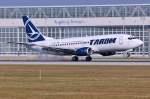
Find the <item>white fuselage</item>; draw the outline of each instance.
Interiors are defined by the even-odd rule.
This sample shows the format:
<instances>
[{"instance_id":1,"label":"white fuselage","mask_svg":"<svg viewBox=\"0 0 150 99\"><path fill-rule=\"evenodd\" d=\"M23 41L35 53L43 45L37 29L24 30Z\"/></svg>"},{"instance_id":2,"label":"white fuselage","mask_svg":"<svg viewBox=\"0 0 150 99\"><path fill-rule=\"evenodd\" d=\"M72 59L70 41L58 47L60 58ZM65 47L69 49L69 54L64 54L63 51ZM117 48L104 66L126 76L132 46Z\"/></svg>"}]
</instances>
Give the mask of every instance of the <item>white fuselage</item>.
<instances>
[{"instance_id":1,"label":"white fuselage","mask_svg":"<svg viewBox=\"0 0 150 99\"><path fill-rule=\"evenodd\" d=\"M135 48L140 46L144 43L142 41L136 38L134 38L130 35L122 34L115 34L111 35L106 35L92 36L82 37L78 37L63 39L52 39L47 37L45 41L41 41L33 43L31 44L35 44L41 46L47 46L55 48L71 49L75 50L80 48L87 47L91 48L93 51L94 52L96 53L110 51L123 51ZM35 47L36 50L36 46L32 46Z\"/></svg>"}]
</instances>

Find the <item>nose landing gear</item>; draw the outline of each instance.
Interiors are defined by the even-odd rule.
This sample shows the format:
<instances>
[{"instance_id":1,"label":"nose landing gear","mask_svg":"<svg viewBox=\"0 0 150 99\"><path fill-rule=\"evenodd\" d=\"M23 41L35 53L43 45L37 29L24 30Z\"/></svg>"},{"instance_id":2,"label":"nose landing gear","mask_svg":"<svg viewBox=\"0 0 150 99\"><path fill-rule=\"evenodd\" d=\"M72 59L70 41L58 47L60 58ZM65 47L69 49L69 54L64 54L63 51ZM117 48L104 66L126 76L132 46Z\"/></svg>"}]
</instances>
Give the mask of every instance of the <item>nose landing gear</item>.
<instances>
[{"instance_id":1,"label":"nose landing gear","mask_svg":"<svg viewBox=\"0 0 150 99\"><path fill-rule=\"evenodd\" d=\"M128 58L132 55L131 54L130 52L124 52L124 57Z\"/></svg>"},{"instance_id":2,"label":"nose landing gear","mask_svg":"<svg viewBox=\"0 0 150 99\"><path fill-rule=\"evenodd\" d=\"M126 55L127 59L128 58L131 56L130 52L127 52Z\"/></svg>"}]
</instances>

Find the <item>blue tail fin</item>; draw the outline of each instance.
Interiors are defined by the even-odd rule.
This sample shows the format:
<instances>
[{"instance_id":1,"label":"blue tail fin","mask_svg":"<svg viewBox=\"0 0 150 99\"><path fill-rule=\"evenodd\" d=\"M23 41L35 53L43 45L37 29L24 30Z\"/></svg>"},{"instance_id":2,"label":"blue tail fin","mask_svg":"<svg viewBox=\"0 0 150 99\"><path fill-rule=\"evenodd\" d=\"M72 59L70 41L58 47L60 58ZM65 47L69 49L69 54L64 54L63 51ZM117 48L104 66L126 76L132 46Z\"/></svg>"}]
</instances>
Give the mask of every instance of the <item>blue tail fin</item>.
<instances>
[{"instance_id":1,"label":"blue tail fin","mask_svg":"<svg viewBox=\"0 0 150 99\"><path fill-rule=\"evenodd\" d=\"M28 16L22 16L23 22L24 23L27 36L28 41L31 42L44 41L45 39L41 32L38 30L36 26L34 26L34 25L30 20Z\"/></svg>"}]
</instances>

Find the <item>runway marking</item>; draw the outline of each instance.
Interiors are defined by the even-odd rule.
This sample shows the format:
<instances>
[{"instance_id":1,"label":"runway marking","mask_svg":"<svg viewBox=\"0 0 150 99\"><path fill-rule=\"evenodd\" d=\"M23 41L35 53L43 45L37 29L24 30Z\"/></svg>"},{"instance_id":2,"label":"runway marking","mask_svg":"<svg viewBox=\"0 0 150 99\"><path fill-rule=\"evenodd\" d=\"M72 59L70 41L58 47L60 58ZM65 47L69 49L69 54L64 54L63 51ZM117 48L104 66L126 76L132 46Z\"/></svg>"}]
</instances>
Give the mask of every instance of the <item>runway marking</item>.
<instances>
[{"instance_id":1,"label":"runway marking","mask_svg":"<svg viewBox=\"0 0 150 99\"><path fill-rule=\"evenodd\" d=\"M33 62L29 61L31 62L23 61L0 61L0 65L106 65L111 66L111 65L115 66L113 65L118 66L122 66L120 65L125 66L150 66L150 62L142 62L144 61L139 62L135 61L137 62L130 62L132 61L128 62L119 62L121 61L115 62L117 61L113 62L112 61L102 62L66 62L68 61L64 62L49 62L35 61Z\"/></svg>"}]
</instances>

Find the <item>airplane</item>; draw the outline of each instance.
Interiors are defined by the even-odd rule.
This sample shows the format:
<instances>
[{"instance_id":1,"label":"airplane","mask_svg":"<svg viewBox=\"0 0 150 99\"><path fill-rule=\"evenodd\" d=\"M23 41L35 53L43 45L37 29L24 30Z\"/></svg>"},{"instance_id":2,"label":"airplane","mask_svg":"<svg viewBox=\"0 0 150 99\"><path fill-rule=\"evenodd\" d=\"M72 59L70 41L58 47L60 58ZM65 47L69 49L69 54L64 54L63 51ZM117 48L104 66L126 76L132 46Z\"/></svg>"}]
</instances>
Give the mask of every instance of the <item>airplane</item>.
<instances>
[{"instance_id":1,"label":"airplane","mask_svg":"<svg viewBox=\"0 0 150 99\"><path fill-rule=\"evenodd\" d=\"M82 56L86 56L85 59L85 61L92 61L92 59L91 55L94 54L99 54L103 56L107 56L114 55L117 53L115 52L126 51L136 48L142 45L143 45L143 41L142 41L131 35L125 34L120 34L102 35L91 36L81 37L76 37L60 39L55 39L51 37L48 37L42 34L38 29L32 22L28 16L22 16L22 17L26 32L28 41L27 43L21 42L9 42L7 43L11 43L23 45L27 47L27 48L37 52L55 55L72 55L72 61L77 61L80 59L77 57Z\"/></svg>"}]
</instances>

